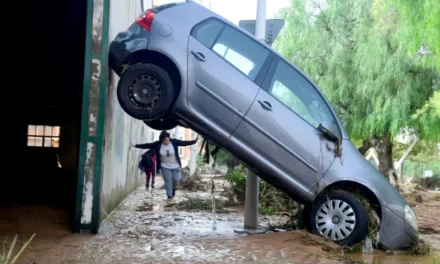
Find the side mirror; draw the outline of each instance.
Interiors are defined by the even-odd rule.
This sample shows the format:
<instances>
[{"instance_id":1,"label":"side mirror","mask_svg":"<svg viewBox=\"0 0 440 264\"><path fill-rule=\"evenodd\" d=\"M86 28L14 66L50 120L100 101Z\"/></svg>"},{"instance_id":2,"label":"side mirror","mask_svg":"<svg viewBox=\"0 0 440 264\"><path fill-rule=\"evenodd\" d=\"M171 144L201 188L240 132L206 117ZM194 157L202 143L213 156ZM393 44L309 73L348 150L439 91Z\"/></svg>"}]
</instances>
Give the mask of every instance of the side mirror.
<instances>
[{"instance_id":1,"label":"side mirror","mask_svg":"<svg viewBox=\"0 0 440 264\"><path fill-rule=\"evenodd\" d=\"M325 137L332 141L338 141L339 139L339 133L338 129L334 125L327 122L323 122L319 124L318 129L322 132Z\"/></svg>"}]
</instances>

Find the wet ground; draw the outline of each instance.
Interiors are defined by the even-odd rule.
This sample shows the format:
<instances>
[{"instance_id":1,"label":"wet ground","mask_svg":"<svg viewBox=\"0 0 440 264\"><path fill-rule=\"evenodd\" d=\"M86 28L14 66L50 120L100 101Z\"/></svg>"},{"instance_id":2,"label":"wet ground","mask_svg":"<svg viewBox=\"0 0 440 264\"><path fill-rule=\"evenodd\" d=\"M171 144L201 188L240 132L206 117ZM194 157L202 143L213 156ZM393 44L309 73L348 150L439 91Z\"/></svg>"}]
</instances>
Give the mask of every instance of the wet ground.
<instances>
[{"instance_id":1,"label":"wet ground","mask_svg":"<svg viewBox=\"0 0 440 264\"><path fill-rule=\"evenodd\" d=\"M35 231L37 235L18 263L36 263L40 264L63 263L99 264L114 263L128 264L135 263L283 263L330 263L361 263L365 260L369 263L396 264L415 263L413 264L440 263L439 251L440 247L440 207L439 192L424 192L409 194L408 198L413 204L418 215L421 230L424 234L423 238L432 244L435 249L432 255L427 257L410 257L396 253L392 256L387 256L385 252L377 251L373 256L351 255L341 251L339 247L331 243L324 242L321 238L313 236L304 231L284 232L256 235L237 234L233 230L242 228L244 218L242 207L230 208L228 213L217 214L216 229L213 231L212 212L188 212L175 210L165 199L164 190L160 189L161 182L157 181L157 189L147 192L144 187L140 187L122 203L120 207L103 222L98 235L71 235L62 223L65 219L49 208L27 209L27 215L15 219L10 208L7 214L0 212L0 220L7 215L11 220L20 222L20 229L9 224L8 233L15 229L17 233L21 233L21 243ZM179 191L173 204L194 196L209 198L211 194L199 192L186 193ZM51 223L41 224L45 216L55 219ZM25 219L37 219L36 223L32 222L25 223ZM216 190L221 191L220 184ZM16 209L17 213L24 213ZM275 222L277 218L270 218Z\"/></svg>"}]
</instances>

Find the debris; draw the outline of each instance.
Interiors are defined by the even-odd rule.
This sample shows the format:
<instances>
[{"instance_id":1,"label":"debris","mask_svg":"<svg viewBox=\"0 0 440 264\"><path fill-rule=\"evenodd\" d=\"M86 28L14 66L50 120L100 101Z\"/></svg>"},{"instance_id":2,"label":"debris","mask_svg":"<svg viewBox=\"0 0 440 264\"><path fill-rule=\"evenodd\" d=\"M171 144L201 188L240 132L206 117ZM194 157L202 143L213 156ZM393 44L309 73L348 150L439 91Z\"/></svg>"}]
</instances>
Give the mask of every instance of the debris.
<instances>
[{"instance_id":1,"label":"debris","mask_svg":"<svg viewBox=\"0 0 440 264\"><path fill-rule=\"evenodd\" d=\"M440 234L440 231L437 230L433 228L429 227L419 227L419 233L422 234Z\"/></svg>"},{"instance_id":2,"label":"debris","mask_svg":"<svg viewBox=\"0 0 440 264\"><path fill-rule=\"evenodd\" d=\"M440 184L440 176L434 175L436 176L428 177L423 177L413 178L415 179L415 183L419 185L424 189L426 189L435 190Z\"/></svg>"},{"instance_id":3,"label":"debris","mask_svg":"<svg viewBox=\"0 0 440 264\"><path fill-rule=\"evenodd\" d=\"M406 194L403 194L403 197L407 200L410 205L410 206L415 207L417 206L417 204L423 203L423 199L421 194L420 196L420 192L416 191L411 192Z\"/></svg>"},{"instance_id":4,"label":"debris","mask_svg":"<svg viewBox=\"0 0 440 264\"><path fill-rule=\"evenodd\" d=\"M355 252L361 252L363 251L363 247L365 243L366 240L365 239L360 242L350 247L346 246L344 246L344 250L345 250L352 253Z\"/></svg>"},{"instance_id":5,"label":"debris","mask_svg":"<svg viewBox=\"0 0 440 264\"><path fill-rule=\"evenodd\" d=\"M198 196L194 197L189 197L185 200L178 203L167 206L168 207L175 207L180 210L189 211L212 211L213 207L212 208L213 203L211 199L205 199ZM227 201L226 202L220 199L215 198L216 208L216 212L219 213L225 213L229 212L224 208L232 205Z\"/></svg>"},{"instance_id":6,"label":"debris","mask_svg":"<svg viewBox=\"0 0 440 264\"><path fill-rule=\"evenodd\" d=\"M264 181L261 181L260 186L260 191L259 195L260 203L260 212L265 215L273 215L277 213L282 213L286 212L290 213L295 211L297 209L297 205L291 198L268 183ZM245 172L238 169L231 169L225 176L226 180L231 184L233 192L239 201L243 202L245 198L246 183L246 179Z\"/></svg>"},{"instance_id":7,"label":"debris","mask_svg":"<svg viewBox=\"0 0 440 264\"><path fill-rule=\"evenodd\" d=\"M293 232L297 232L300 236L301 243L305 245L316 246L320 246L324 251L329 252L335 252L339 253L343 248L340 246L334 243L329 240L324 239L323 237L304 232L300 231L295 231ZM283 241L286 242L290 240L288 240Z\"/></svg>"},{"instance_id":8,"label":"debris","mask_svg":"<svg viewBox=\"0 0 440 264\"><path fill-rule=\"evenodd\" d=\"M266 217L263 218L260 222L266 221L268 226L267 229L267 231L278 232L287 230L289 231L293 230L297 230L297 224L295 224L296 216L297 215L290 215L286 213L281 216L283 217L287 217L287 221L281 224L276 225L272 225L268 218Z\"/></svg>"},{"instance_id":9,"label":"debris","mask_svg":"<svg viewBox=\"0 0 440 264\"><path fill-rule=\"evenodd\" d=\"M420 239L418 244L413 247L410 248L405 250L405 252L407 255L418 256L428 255L430 253L431 249L431 245L424 240L422 239Z\"/></svg>"},{"instance_id":10,"label":"debris","mask_svg":"<svg viewBox=\"0 0 440 264\"><path fill-rule=\"evenodd\" d=\"M373 249L372 240L370 237L367 237L364 244L363 249L363 254L371 254L373 253Z\"/></svg>"},{"instance_id":11,"label":"debris","mask_svg":"<svg viewBox=\"0 0 440 264\"><path fill-rule=\"evenodd\" d=\"M197 173L195 173L193 177L189 176L189 169L187 168L183 168L182 171L182 179L179 184L179 189L183 190L194 191L192 192L199 191L204 191L204 192L208 190L207 184L206 183L202 181L202 177Z\"/></svg>"},{"instance_id":12,"label":"debris","mask_svg":"<svg viewBox=\"0 0 440 264\"><path fill-rule=\"evenodd\" d=\"M388 256L390 256L394 255L394 251L392 250L388 250L384 253Z\"/></svg>"},{"instance_id":13,"label":"debris","mask_svg":"<svg viewBox=\"0 0 440 264\"><path fill-rule=\"evenodd\" d=\"M215 185L213 180L211 180L212 184L211 190L212 204L212 211L213 215L212 224L212 230L216 230L217 229L216 220L216 205L215 200L216 202L215 195Z\"/></svg>"},{"instance_id":14,"label":"debris","mask_svg":"<svg viewBox=\"0 0 440 264\"><path fill-rule=\"evenodd\" d=\"M11 260L12 254L15 248L16 243L19 235L15 235L13 240L6 255L6 249L5 245L7 241L8 237L6 237L3 243L3 255L0 255L0 259L1 263L8 264L12 264L16 263L16 262L22 254L23 252L28 246L35 236L36 234L35 232L25 244L21 247L16 255Z\"/></svg>"},{"instance_id":15,"label":"debris","mask_svg":"<svg viewBox=\"0 0 440 264\"><path fill-rule=\"evenodd\" d=\"M250 230L238 229L234 229L234 233L241 234L252 235L259 234L263 234L267 232L267 230Z\"/></svg>"}]
</instances>

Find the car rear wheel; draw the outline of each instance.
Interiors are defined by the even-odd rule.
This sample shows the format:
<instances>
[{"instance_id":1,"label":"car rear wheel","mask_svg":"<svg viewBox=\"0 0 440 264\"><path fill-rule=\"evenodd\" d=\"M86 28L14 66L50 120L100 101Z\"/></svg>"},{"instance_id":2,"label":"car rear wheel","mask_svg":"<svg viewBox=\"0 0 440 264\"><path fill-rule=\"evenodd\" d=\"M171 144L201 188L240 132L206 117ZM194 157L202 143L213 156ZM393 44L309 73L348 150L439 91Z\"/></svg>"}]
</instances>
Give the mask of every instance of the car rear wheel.
<instances>
[{"instance_id":1,"label":"car rear wheel","mask_svg":"<svg viewBox=\"0 0 440 264\"><path fill-rule=\"evenodd\" d=\"M368 214L362 204L350 194L340 191L336 191L320 197L308 210L308 227L312 232L339 244L351 246L365 239L368 234L369 222Z\"/></svg>"},{"instance_id":2,"label":"car rear wheel","mask_svg":"<svg viewBox=\"0 0 440 264\"><path fill-rule=\"evenodd\" d=\"M117 92L117 97L120 105L125 112L134 118L147 121L157 120L163 117L169 110L172 106L175 95L175 87L168 73L163 69L157 65L146 63L132 65L122 73L121 77L118 83Z\"/></svg>"}]
</instances>

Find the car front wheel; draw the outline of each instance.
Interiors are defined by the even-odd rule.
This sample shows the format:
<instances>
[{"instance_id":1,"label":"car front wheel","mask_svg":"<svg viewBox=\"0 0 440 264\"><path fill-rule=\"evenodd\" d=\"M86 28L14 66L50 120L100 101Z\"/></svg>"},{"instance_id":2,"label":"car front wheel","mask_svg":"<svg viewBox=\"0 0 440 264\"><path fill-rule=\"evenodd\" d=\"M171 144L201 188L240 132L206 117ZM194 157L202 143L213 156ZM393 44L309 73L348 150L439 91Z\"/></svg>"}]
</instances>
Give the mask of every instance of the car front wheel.
<instances>
[{"instance_id":1,"label":"car front wheel","mask_svg":"<svg viewBox=\"0 0 440 264\"><path fill-rule=\"evenodd\" d=\"M141 64L130 65L122 74L117 86L117 97L120 105L125 112L134 118L146 121L158 120L164 116L172 106L175 95L175 87L167 71L156 65L148 63L139 63Z\"/></svg>"},{"instance_id":2,"label":"car front wheel","mask_svg":"<svg viewBox=\"0 0 440 264\"><path fill-rule=\"evenodd\" d=\"M369 219L365 207L351 194L340 191L335 191L320 197L313 205L310 209L308 215L308 225L312 232L339 244L351 246L365 239L368 234L369 228Z\"/></svg>"}]
</instances>

